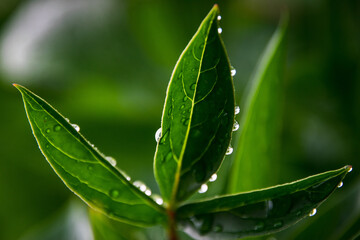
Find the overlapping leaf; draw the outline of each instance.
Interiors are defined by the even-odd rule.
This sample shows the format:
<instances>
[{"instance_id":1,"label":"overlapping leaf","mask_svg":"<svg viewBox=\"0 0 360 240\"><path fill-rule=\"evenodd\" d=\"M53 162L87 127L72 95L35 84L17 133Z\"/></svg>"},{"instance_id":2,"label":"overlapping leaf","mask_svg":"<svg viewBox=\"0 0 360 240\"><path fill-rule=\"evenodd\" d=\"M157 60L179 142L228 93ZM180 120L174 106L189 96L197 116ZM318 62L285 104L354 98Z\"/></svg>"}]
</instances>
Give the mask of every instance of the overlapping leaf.
<instances>
[{"instance_id":1,"label":"overlapping leaf","mask_svg":"<svg viewBox=\"0 0 360 240\"><path fill-rule=\"evenodd\" d=\"M27 114L32 130L40 149L54 170L58 175L70 189L89 205L113 218L136 225L150 225L164 223L166 218L163 208L155 203L151 198L147 196L137 188L115 167L78 132L71 124L46 102L22 86L14 85L21 92Z\"/></svg>"},{"instance_id":2,"label":"overlapping leaf","mask_svg":"<svg viewBox=\"0 0 360 240\"><path fill-rule=\"evenodd\" d=\"M279 155L280 134L281 120L283 71L284 71L286 57L285 52L285 35L287 24L287 18L284 17L265 50L256 70L253 78L251 79L250 86L240 124L240 135L236 145L234 155L235 157L229 184L231 193L253 190L277 184L276 174Z\"/></svg>"},{"instance_id":3,"label":"overlapping leaf","mask_svg":"<svg viewBox=\"0 0 360 240\"><path fill-rule=\"evenodd\" d=\"M188 234L198 239L219 239L236 238L266 234L273 232L279 231L293 224L307 216L317 208L336 188L351 168L350 165L346 167L316 175L294 182L265 189L233 195L224 196L185 205L179 208L178 213L178 220Z\"/></svg>"},{"instance_id":4,"label":"overlapping leaf","mask_svg":"<svg viewBox=\"0 0 360 240\"><path fill-rule=\"evenodd\" d=\"M162 119L162 135L157 147L154 166L156 179L160 187L164 200L172 206L177 202L186 199L216 172L222 161L231 138L231 132L234 119L234 93L228 58L218 31L218 20L219 10L216 4L200 26L198 30L180 57L173 72L168 88Z\"/></svg>"}]
</instances>

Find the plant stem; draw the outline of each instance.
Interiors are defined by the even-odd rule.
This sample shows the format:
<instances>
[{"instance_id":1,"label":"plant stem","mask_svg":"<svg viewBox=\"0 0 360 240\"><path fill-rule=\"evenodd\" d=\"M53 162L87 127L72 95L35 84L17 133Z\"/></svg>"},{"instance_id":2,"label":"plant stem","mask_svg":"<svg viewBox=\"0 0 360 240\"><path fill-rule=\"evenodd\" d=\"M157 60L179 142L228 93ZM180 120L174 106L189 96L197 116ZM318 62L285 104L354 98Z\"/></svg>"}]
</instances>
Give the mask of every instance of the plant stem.
<instances>
[{"instance_id":1,"label":"plant stem","mask_svg":"<svg viewBox=\"0 0 360 240\"><path fill-rule=\"evenodd\" d=\"M176 229L176 223L175 216L175 212L170 209L167 210L167 211L169 222L168 228L168 232L169 240L178 240Z\"/></svg>"}]
</instances>

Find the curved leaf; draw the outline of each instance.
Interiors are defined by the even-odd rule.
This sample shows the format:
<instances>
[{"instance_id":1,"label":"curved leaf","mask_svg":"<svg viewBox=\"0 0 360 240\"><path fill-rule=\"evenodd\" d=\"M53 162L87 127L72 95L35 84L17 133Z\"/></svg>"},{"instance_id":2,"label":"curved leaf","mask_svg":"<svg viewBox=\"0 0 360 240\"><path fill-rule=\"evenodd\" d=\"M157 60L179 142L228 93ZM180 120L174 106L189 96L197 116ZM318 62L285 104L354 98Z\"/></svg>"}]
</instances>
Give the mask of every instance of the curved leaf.
<instances>
[{"instance_id":1,"label":"curved leaf","mask_svg":"<svg viewBox=\"0 0 360 240\"><path fill-rule=\"evenodd\" d=\"M162 135L157 147L154 166L155 175L165 201L170 203L170 209L179 201L184 200L197 190L220 166L231 138L232 127L234 120L234 93L228 58L222 41L218 32L218 22L217 17L220 12L216 4L200 25L198 30L180 57L173 72L168 88L162 119Z\"/></svg>"},{"instance_id":2,"label":"curved leaf","mask_svg":"<svg viewBox=\"0 0 360 240\"><path fill-rule=\"evenodd\" d=\"M70 189L89 205L111 217L135 225L151 225L163 223L166 218L163 208L155 203L152 198L148 197L136 187L115 167L76 130L69 122L47 103L42 99L22 86L14 84L15 87L21 92L27 114L32 130L40 149L53 169L66 185Z\"/></svg>"},{"instance_id":3,"label":"curved leaf","mask_svg":"<svg viewBox=\"0 0 360 240\"><path fill-rule=\"evenodd\" d=\"M282 81L286 57L285 50L285 34L287 26L287 16L282 19L277 30L272 37L266 48L250 83L251 84L240 123L240 135L235 148L234 157L234 162L229 184L230 189L230 193L234 193L267 187L278 183L276 176L276 159L279 159L280 132L281 126Z\"/></svg>"},{"instance_id":4,"label":"curved leaf","mask_svg":"<svg viewBox=\"0 0 360 240\"><path fill-rule=\"evenodd\" d=\"M206 200L188 204L179 208L177 218L186 233L198 239L224 239L237 238L249 236L263 235L282 230L297 222L307 216L323 202L336 188L351 168L351 166L346 166L343 168L316 175L294 182L265 189L244 193L219 197L210 200Z\"/></svg>"}]
</instances>

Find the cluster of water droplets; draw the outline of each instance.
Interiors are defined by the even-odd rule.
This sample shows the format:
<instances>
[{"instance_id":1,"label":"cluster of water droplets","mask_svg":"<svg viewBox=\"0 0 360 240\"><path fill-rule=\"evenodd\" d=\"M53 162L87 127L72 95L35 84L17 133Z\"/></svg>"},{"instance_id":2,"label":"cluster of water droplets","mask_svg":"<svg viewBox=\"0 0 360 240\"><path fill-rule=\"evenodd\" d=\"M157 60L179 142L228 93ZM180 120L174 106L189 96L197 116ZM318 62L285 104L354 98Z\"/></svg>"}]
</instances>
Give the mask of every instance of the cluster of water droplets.
<instances>
[{"instance_id":1,"label":"cluster of water droplets","mask_svg":"<svg viewBox=\"0 0 360 240\"><path fill-rule=\"evenodd\" d=\"M198 189L198 193L202 194L203 193L207 192L208 188L208 185L206 184L202 184L199 190ZM218 176L217 175L215 172L211 177L210 176L209 182L214 182L216 181Z\"/></svg>"},{"instance_id":2,"label":"cluster of water droplets","mask_svg":"<svg viewBox=\"0 0 360 240\"><path fill-rule=\"evenodd\" d=\"M152 192L143 182L139 181L135 181L134 183L133 181L133 185L138 188L140 189L140 191L144 192L147 196L151 196Z\"/></svg>"},{"instance_id":3,"label":"cluster of water droplets","mask_svg":"<svg viewBox=\"0 0 360 240\"><path fill-rule=\"evenodd\" d=\"M219 34L223 33L222 32L222 28L220 27L217 29ZM217 18L218 21L220 21L222 17L220 16L222 15L218 15Z\"/></svg>"}]
</instances>

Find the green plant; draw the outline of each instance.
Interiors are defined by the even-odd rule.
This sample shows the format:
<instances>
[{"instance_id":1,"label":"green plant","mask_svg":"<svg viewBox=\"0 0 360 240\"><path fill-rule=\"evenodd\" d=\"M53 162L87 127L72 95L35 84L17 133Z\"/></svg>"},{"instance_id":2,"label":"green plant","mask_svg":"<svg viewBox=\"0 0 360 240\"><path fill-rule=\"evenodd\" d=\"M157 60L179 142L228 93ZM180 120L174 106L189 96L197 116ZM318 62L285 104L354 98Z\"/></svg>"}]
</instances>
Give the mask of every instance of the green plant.
<instances>
[{"instance_id":1,"label":"green plant","mask_svg":"<svg viewBox=\"0 0 360 240\"><path fill-rule=\"evenodd\" d=\"M260 168L261 164L272 164L263 150L278 136L277 122L273 118L278 112L278 99L272 96L278 91L284 60L284 36L286 28L286 19L282 23L270 42L261 61L248 96L248 103L241 124L241 133L235 155L235 163L228 181L228 194L211 198L186 202L197 190L206 191L208 179L214 179L226 154L230 154L233 150L230 145L233 130L239 128L234 116L240 111L235 105L234 89L232 79L234 72L230 65L227 54L220 36L219 19L221 18L216 4L203 21L198 30L180 57L173 72L168 88L163 112L161 128L156 134L157 142L154 165L155 176L161 191L162 198L154 194L143 184L137 181L133 182L123 171L118 168L116 160L103 154L80 134L78 126L72 124L45 101L22 86L14 84L22 95L27 115L34 135L42 152L54 170L69 188L90 206L109 217L131 225L143 227L161 225L168 230L169 239L178 239L177 228L181 229L191 236L198 239L222 239L261 235L279 231L316 212L316 208L341 184L342 180L351 169L351 165L293 182L264 189L239 193L251 184L246 182L249 178L238 173L248 168L245 161L254 161L252 165ZM259 137L266 140L263 144L256 145ZM247 185L241 186L244 181Z\"/></svg>"}]
</instances>

